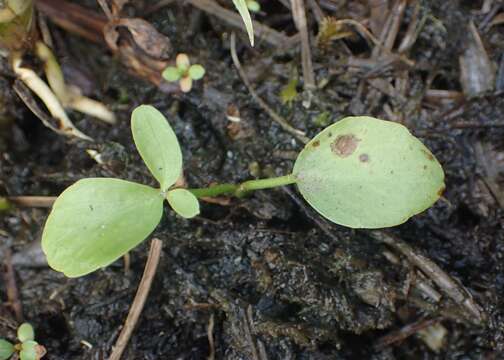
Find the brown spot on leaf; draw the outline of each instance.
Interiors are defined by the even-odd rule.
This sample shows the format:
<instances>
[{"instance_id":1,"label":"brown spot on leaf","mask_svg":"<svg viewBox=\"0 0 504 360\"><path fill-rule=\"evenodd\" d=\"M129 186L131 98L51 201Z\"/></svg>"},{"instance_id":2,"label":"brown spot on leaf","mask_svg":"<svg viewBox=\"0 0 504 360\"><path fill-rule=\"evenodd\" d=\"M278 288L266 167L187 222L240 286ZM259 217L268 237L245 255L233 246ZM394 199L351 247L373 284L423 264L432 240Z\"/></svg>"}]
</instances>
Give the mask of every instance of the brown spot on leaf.
<instances>
[{"instance_id":1,"label":"brown spot on leaf","mask_svg":"<svg viewBox=\"0 0 504 360\"><path fill-rule=\"evenodd\" d=\"M424 153L428 160L433 161L434 161L434 157L429 151L422 149L423 154Z\"/></svg>"},{"instance_id":2,"label":"brown spot on leaf","mask_svg":"<svg viewBox=\"0 0 504 360\"><path fill-rule=\"evenodd\" d=\"M426 170L427 170L427 165L423 165L423 169Z\"/></svg>"},{"instance_id":3,"label":"brown spot on leaf","mask_svg":"<svg viewBox=\"0 0 504 360\"><path fill-rule=\"evenodd\" d=\"M317 140L312 143L312 147L318 147L320 145L320 141L318 140Z\"/></svg>"},{"instance_id":4,"label":"brown spot on leaf","mask_svg":"<svg viewBox=\"0 0 504 360\"><path fill-rule=\"evenodd\" d=\"M329 132L328 135L329 138L332 137L332 132Z\"/></svg>"},{"instance_id":5,"label":"brown spot on leaf","mask_svg":"<svg viewBox=\"0 0 504 360\"><path fill-rule=\"evenodd\" d=\"M368 162L369 160L369 155L364 153L359 155L359 160L362 162Z\"/></svg>"},{"instance_id":6,"label":"brown spot on leaf","mask_svg":"<svg viewBox=\"0 0 504 360\"><path fill-rule=\"evenodd\" d=\"M437 193L438 196L441 197L445 189L444 185L443 187L440 188Z\"/></svg>"},{"instance_id":7,"label":"brown spot on leaf","mask_svg":"<svg viewBox=\"0 0 504 360\"><path fill-rule=\"evenodd\" d=\"M331 148L332 152L341 157L347 157L351 155L357 149L359 139L358 139L352 134L348 134L346 135L341 135L336 138L331 144Z\"/></svg>"}]
</instances>

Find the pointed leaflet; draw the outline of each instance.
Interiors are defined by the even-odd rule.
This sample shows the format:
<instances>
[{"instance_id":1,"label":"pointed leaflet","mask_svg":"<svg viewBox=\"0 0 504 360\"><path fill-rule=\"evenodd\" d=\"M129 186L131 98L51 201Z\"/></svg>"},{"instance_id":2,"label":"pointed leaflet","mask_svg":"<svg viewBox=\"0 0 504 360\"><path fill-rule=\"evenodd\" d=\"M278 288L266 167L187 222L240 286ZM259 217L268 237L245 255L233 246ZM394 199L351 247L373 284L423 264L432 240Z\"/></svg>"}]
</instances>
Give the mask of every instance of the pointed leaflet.
<instances>
[{"instance_id":1,"label":"pointed leaflet","mask_svg":"<svg viewBox=\"0 0 504 360\"><path fill-rule=\"evenodd\" d=\"M308 143L297 159L293 171L299 190L305 199L321 214L335 223L354 228L379 228L397 225L404 222L410 217L423 211L432 205L440 196L444 188L444 174L440 165L428 149L403 126L393 122L363 116L346 118L326 128Z\"/></svg>"},{"instance_id":2,"label":"pointed leaflet","mask_svg":"<svg viewBox=\"0 0 504 360\"><path fill-rule=\"evenodd\" d=\"M253 25L252 20L250 16L249 10L247 6L246 0L233 0L233 2L236 8L240 14L244 22L249 38L252 47L253 45L254 47L254 38Z\"/></svg>"},{"instance_id":3,"label":"pointed leaflet","mask_svg":"<svg viewBox=\"0 0 504 360\"><path fill-rule=\"evenodd\" d=\"M141 105L133 111L131 121L132 131L135 144L142 158L152 174L160 184L162 190L165 191L176 182L181 173L182 167L182 154L175 134L166 119L158 110L151 106L147 105Z\"/></svg>"},{"instance_id":4,"label":"pointed leaflet","mask_svg":"<svg viewBox=\"0 0 504 360\"><path fill-rule=\"evenodd\" d=\"M167 200L170 205L175 212L181 216L185 218L192 218L200 213L199 203L197 198L189 191L185 189L176 189L170 190L167 194Z\"/></svg>"},{"instance_id":5,"label":"pointed leaflet","mask_svg":"<svg viewBox=\"0 0 504 360\"><path fill-rule=\"evenodd\" d=\"M47 220L42 237L42 248L47 257L49 265L54 269L62 272L69 277L78 277L110 264L143 241L157 226L161 218L163 207L163 197L159 190L146 186L118 179L102 178L92 178L81 180L66 189L57 199Z\"/></svg>"}]
</instances>

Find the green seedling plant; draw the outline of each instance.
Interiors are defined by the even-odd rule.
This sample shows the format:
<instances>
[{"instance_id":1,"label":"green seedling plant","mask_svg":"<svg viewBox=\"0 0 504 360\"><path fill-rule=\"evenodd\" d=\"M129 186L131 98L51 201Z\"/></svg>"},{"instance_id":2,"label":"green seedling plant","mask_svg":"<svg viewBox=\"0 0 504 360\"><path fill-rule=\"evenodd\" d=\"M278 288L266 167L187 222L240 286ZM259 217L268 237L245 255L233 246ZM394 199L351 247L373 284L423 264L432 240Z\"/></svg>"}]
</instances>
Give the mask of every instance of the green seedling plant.
<instances>
[{"instance_id":1,"label":"green seedling plant","mask_svg":"<svg viewBox=\"0 0 504 360\"><path fill-rule=\"evenodd\" d=\"M248 34L251 46L254 46L254 38L253 23L250 14L249 10L254 11L253 9L259 7L258 12L260 9L260 5L256 1L250 0L233 0L233 3L241 16ZM252 9L249 8L252 6ZM255 3L257 4L250 4Z\"/></svg>"},{"instance_id":2,"label":"green seedling plant","mask_svg":"<svg viewBox=\"0 0 504 360\"><path fill-rule=\"evenodd\" d=\"M176 135L163 115L152 106L143 105L134 110L131 121L133 138L140 155L159 185L155 188L123 180L110 178L91 178L79 180L68 188L58 197L48 218L42 236L42 246L51 267L71 277L81 276L112 263L144 240L160 223L165 199L177 214L188 219L199 214L199 199L224 195L242 197L255 190L295 184L306 201L320 214L334 223L353 228L381 228L397 225L428 208L440 197L444 187L444 174L441 166L429 150L401 124L365 116L345 118L327 127L310 141L300 153L294 165L292 173L279 177L246 181L239 184L221 184L204 188L186 189L175 186L182 173L182 155Z\"/></svg>"},{"instance_id":3,"label":"green seedling plant","mask_svg":"<svg viewBox=\"0 0 504 360\"><path fill-rule=\"evenodd\" d=\"M44 347L38 344L35 340L34 328L28 323L22 323L17 330L17 337L18 343L14 344L4 339L0 338L0 360L7 360L13 358L16 353L20 360L39 360L45 355L46 351Z\"/></svg>"},{"instance_id":4,"label":"green seedling plant","mask_svg":"<svg viewBox=\"0 0 504 360\"><path fill-rule=\"evenodd\" d=\"M253 0L246 0L246 2L248 10L254 13L256 13L260 12L261 8L260 4L257 1Z\"/></svg>"},{"instance_id":5,"label":"green seedling plant","mask_svg":"<svg viewBox=\"0 0 504 360\"><path fill-rule=\"evenodd\" d=\"M180 87L183 92L188 92L192 89L192 85L193 81L202 79L205 74L205 70L202 65L196 64L191 65L190 60L187 54L182 53L177 55L176 60L176 66L170 66L165 69L162 74L164 79L170 82L179 82Z\"/></svg>"}]
</instances>

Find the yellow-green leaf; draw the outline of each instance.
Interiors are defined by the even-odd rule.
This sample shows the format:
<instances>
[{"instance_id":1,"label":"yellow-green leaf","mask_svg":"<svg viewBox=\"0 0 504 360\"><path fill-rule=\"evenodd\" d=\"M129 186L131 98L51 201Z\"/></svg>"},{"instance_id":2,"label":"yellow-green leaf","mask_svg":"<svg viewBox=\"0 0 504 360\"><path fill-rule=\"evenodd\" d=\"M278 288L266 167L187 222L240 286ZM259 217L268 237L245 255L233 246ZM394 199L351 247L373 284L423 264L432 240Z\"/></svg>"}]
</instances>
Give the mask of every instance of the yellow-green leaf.
<instances>
[{"instance_id":1,"label":"yellow-green leaf","mask_svg":"<svg viewBox=\"0 0 504 360\"><path fill-rule=\"evenodd\" d=\"M252 21L247 4L246 0L233 0L233 2L235 6L242 18L244 22L249 38L251 45L254 46L254 36L253 25Z\"/></svg>"},{"instance_id":2,"label":"yellow-green leaf","mask_svg":"<svg viewBox=\"0 0 504 360\"><path fill-rule=\"evenodd\" d=\"M174 211L181 216L185 218L191 218L198 215L200 213L199 202L197 198L188 190L179 188L179 189L170 190L167 194L167 198L168 202Z\"/></svg>"},{"instance_id":3,"label":"yellow-green leaf","mask_svg":"<svg viewBox=\"0 0 504 360\"><path fill-rule=\"evenodd\" d=\"M47 257L49 265L54 269L63 273L69 277L78 277L110 264L128 252L146 238L155 228L161 219L163 207L163 196L160 190L123 180L107 178L91 178L78 181L63 192L56 201L45 225L42 237L42 248Z\"/></svg>"},{"instance_id":4,"label":"yellow-green leaf","mask_svg":"<svg viewBox=\"0 0 504 360\"><path fill-rule=\"evenodd\" d=\"M14 345L10 343L10 342L4 339L0 339L0 360L7 360L11 357L15 350Z\"/></svg>"},{"instance_id":5,"label":"yellow-green leaf","mask_svg":"<svg viewBox=\"0 0 504 360\"><path fill-rule=\"evenodd\" d=\"M34 330L31 324L27 323L22 323L18 328L17 333L17 337L20 342L24 342L30 340L34 340Z\"/></svg>"},{"instance_id":6,"label":"yellow-green leaf","mask_svg":"<svg viewBox=\"0 0 504 360\"><path fill-rule=\"evenodd\" d=\"M431 206L440 196L444 188L444 174L441 166L429 150L401 124L362 116L360 117L348 117L328 127L309 142L300 154L295 164L293 173L297 180L297 185L304 198L322 215L335 223L354 228L382 228L400 224Z\"/></svg>"},{"instance_id":7,"label":"yellow-green leaf","mask_svg":"<svg viewBox=\"0 0 504 360\"><path fill-rule=\"evenodd\" d=\"M151 105L141 105L133 111L131 119L131 124L134 141L139 152L142 158L152 174L160 184L162 190L165 191L176 182L181 173L182 167L182 155L178 141L176 136L163 114Z\"/></svg>"}]
</instances>

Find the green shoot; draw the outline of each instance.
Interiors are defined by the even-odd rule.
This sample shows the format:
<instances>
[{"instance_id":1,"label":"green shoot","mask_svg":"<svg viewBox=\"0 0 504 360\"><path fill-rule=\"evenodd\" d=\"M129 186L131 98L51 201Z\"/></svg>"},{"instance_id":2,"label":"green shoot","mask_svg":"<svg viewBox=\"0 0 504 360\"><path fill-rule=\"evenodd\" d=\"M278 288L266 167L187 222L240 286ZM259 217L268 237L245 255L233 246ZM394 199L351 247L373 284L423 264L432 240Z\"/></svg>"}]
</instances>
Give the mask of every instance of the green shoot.
<instances>
[{"instance_id":1,"label":"green shoot","mask_svg":"<svg viewBox=\"0 0 504 360\"><path fill-rule=\"evenodd\" d=\"M151 106L142 105L132 113L132 132L137 149L148 168L159 184L159 189L118 179L100 178L80 180L62 193L55 203L46 223L42 237L42 246L50 266L70 277L82 276L111 263L139 244L155 229L162 217L164 199L177 214L188 219L199 214L199 198L212 197L224 195L242 197L256 190L296 184L301 194L314 209L332 222L354 228L379 228L397 225L428 208L440 197L444 187L444 174L442 168L430 151L402 125L369 117L348 117L332 124L312 139L300 153L295 163L292 174L273 178L246 181L240 184L223 184L197 189L182 189L175 185L182 173L182 154L175 134L162 114Z\"/></svg>"},{"instance_id":2,"label":"green shoot","mask_svg":"<svg viewBox=\"0 0 504 360\"><path fill-rule=\"evenodd\" d=\"M261 7L259 3L257 1L253 0L247 0L246 3L247 3L247 7L250 11L254 13L258 13L261 9Z\"/></svg>"},{"instance_id":3,"label":"green shoot","mask_svg":"<svg viewBox=\"0 0 504 360\"><path fill-rule=\"evenodd\" d=\"M21 360L39 360L44 356L46 352L45 348L37 343L34 339L35 334L32 326L28 323L22 323L17 330L17 336L19 343L15 344L15 345L4 339L0 339L0 360L7 360L14 356L17 352L19 354L14 358L18 358Z\"/></svg>"},{"instance_id":4,"label":"green shoot","mask_svg":"<svg viewBox=\"0 0 504 360\"><path fill-rule=\"evenodd\" d=\"M250 43L251 43L251 46L254 46L254 36L253 25L251 17L249 12L248 1L246 0L233 0L233 2L244 22L246 30L248 34ZM254 7L254 5L251 6Z\"/></svg>"},{"instance_id":5,"label":"green shoot","mask_svg":"<svg viewBox=\"0 0 504 360\"><path fill-rule=\"evenodd\" d=\"M172 82L179 82L180 87L183 92L189 92L192 88L192 82L198 80L202 79L205 74L205 70L203 66L198 64L191 65L189 58L186 54L181 53L177 55L176 60L176 66L170 66L165 69L162 74L163 78L167 81Z\"/></svg>"}]
</instances>

